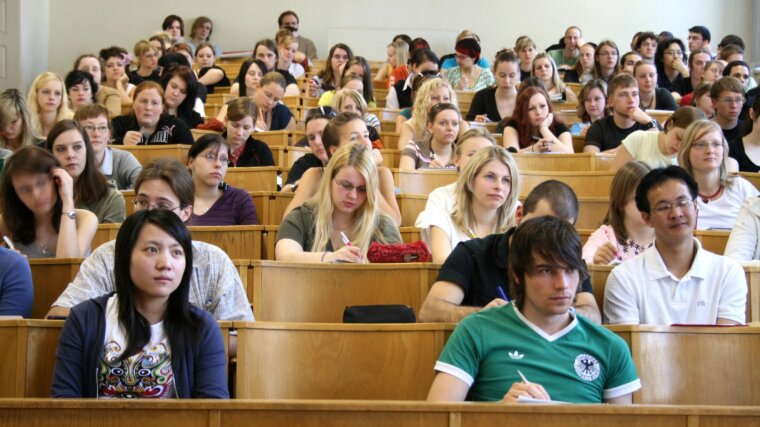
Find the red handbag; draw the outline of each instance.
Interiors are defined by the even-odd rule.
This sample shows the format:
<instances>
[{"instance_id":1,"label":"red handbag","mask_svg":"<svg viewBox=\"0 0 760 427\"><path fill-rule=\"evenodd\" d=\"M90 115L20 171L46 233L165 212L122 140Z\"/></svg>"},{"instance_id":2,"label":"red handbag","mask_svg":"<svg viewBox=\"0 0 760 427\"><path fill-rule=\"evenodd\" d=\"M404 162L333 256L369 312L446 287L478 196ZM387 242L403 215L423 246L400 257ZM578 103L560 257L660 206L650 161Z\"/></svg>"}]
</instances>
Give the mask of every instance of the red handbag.
<instances>
[{"instance_id":1,"label":"red handbag","mask_svg":"<svg viewBox=\"0 0 760 427\"><path fill-rule=\"evenodd\" d=\"M381 244L377 242L373 242L369 247L367 256L370 263L392 263L425 262L429 261L431 255L429 249L421 239L417 241L410 243Z\"/></svg>"}]
</instances>

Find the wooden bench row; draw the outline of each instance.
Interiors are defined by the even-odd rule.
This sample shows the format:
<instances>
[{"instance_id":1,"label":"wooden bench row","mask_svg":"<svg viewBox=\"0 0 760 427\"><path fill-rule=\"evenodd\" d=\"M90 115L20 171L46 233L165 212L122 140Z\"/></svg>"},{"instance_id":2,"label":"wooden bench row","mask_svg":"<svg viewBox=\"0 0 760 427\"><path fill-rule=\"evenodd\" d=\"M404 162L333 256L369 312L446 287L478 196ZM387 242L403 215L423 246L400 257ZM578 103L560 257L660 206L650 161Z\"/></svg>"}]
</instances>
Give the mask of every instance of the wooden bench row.
<instances>
[{"instance_id":1,"label":"wooden bench row","mask_svg":"<svg viewBox=\"0 0 760 427\"><path fill-rule=\"evenodd\" d=\"M234 371L234 392L236 399L424 400L435 375L433 367L455 324L320 324L249 322L221 322L220 327L228 344L232 329L237 332L237 359ZM642 389L634 394L634 404L760 406L760 393L757 389L760 373L756 368L760 360L760 328L616 326L608 328L627 342L642 383ZM1 397L44 397L48 395L55 361L55 351L63 321L6 320L0 322L0 336L5 344L0 352L0 368L6 387L0 388Z\"/></svg>"}]
</instances>

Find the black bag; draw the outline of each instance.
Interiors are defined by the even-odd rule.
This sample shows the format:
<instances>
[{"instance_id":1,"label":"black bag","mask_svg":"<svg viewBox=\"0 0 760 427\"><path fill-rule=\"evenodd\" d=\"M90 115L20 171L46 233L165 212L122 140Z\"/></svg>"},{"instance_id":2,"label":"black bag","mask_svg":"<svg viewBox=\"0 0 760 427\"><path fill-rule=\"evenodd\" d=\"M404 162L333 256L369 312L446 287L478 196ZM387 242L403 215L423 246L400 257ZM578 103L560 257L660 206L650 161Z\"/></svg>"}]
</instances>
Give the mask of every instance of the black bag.
<instances>
[{"instance_id":1,"label":"black bag","mask_svg":"<svg viewBox=\"0 0 760 427\"><path fill-rule=\"evenodd\" d=\"M343 318L343 323L416 323L416 319L414 311L409 305L393 304L391 305L375 305L353 306L347 306L344 311Z\"/></svg>"}]
</instances>

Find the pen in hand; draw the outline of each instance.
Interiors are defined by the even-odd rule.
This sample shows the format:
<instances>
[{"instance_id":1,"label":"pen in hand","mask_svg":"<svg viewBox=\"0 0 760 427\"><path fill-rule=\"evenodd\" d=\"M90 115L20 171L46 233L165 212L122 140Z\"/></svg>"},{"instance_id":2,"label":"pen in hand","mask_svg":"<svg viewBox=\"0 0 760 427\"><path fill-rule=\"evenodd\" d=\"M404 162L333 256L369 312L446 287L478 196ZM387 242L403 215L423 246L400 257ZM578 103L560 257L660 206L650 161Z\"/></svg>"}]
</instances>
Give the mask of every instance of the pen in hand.
<instances>
[{"instance_id":1,"label":"pen in hand","mask_svg":"<svg viewBox=\"0 0 760 427\"><path fill-rule=\"evenodd\" d=\"M345 245L350 247L354 246L352 244L345 234L341 230L340 235L341 239L344 244ZM364 262L363 256L362 258L362 262Z\"/></svg>"},{"instance_id":2,"label":"pen in hand","mask_svg":"<svg viewBox=\"0 0 760 427\"><path fill-rule=\"evenodd\" d=\"M504 301L509 302L510 300L501 286L497 286L497 291L499 294L499 295Z\"/></svg>"},{"instance_id":3,"label":"pen in hand","mask_svg":"<svg viewBox=\"0 0 760 427\"><path fill-rule=\"evenodd\" d=\"M529 382L520 370L517 370L517 372L521 378L524 384L529 384Z\"/></svg>"}]
</instances>

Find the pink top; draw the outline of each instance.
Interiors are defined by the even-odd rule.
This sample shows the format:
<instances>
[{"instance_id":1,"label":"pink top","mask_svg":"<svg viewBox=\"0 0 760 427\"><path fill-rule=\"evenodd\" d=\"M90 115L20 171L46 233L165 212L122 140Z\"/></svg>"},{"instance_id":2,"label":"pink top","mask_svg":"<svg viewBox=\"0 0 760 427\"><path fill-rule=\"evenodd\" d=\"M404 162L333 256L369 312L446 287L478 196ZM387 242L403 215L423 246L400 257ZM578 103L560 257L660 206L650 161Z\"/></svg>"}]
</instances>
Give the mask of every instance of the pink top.
<instances>
[{"instance_id":1,"label":"pink top","mask_svg":"<svg viewBox=\"0 0 760 427\"><path fill-rule=\"evenodd\" d=\"M607 242L611 242L619 248L620 254L620 261L624 262L634 257L650 247L651 243L644 247L642 247L629 240L628 245L620 245L617 240L614 230L610 225L602 225L590 235L587 241L583 246L582 255L587 264L593 264L594 255L599 247Z\"/></svg>"}]
</instances>

